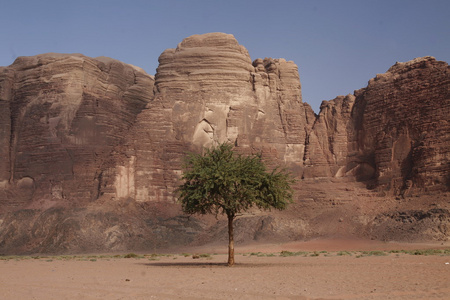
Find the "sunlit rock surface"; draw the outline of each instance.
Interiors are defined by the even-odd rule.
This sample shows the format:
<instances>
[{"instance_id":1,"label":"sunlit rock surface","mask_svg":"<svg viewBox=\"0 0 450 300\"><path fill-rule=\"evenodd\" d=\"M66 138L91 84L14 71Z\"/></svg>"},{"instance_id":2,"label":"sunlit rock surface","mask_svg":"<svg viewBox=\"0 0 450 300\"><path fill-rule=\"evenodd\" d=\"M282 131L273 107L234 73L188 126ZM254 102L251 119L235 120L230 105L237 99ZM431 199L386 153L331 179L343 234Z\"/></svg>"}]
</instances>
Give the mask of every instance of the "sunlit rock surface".
<instances>
[{"instance_id":1,"label":"sunlit rock surface","mask_svg":"<svg viewBox=\"0 0 450 300\"><path fill-rule=\"evenodd\" d=\"M139 68L105 57L90 58L77 54L45 54L32 57L20 57L10 66L0 68L0 253L63 252L145 250L222 240L220 219L184 217L176 203L175 190L179 182L183 157L190 151L198 152L219 142L230 142L242 153L261 153L270 167L279 166L288 168L297 180L294 204L287 212L248 214L238 220L243 227L237 241L270 239L280 241L336 234L350 234L361 237L392 239L404 237L445 240L449 237L450 137L449 66L429 56L398 64L370 80L367 87L322 103L319 114L315 114L307 103L302 102L298 65L285 59L261 58L252 61L247 51L231 34L212 33L187 37L176 48L165 50L159 58L159 65L155 78ZM420 227L404 227L404 219Z\"/></svg>"},{"instance_id":2,"label":"sunlit rock surface","mask_svg":"<svg viewBox=\"0 0 450 300\"><path fill-rule=\"evenodd\" d=\"M101 192L103 166L108 163L114 147L122 143L136 117L153 97L153 78L140 69L108 58L93 59L81 55L45 54L32 57L20 57L9 67L0 69L0 91L1 124L0 137L1 143L0 180L1 184L0 199L3 207L27 207L40 208L52 205L52 201L66 201L70 204L84 203L96 200Z\"/></svg>"}]
</instances>

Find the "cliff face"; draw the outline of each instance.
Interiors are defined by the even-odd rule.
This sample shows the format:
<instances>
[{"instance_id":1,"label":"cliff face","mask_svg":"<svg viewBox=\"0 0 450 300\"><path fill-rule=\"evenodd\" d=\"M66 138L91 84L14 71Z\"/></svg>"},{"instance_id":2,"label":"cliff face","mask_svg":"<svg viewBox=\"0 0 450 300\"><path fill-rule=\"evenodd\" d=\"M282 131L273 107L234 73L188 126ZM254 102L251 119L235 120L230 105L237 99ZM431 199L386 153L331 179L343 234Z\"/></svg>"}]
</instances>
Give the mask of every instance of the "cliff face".
<instances>
[{"instance_id":1,"label":"cliff face","mask_svg":"<svg viewBox=\"0 0 450 300\"><path fill-rule=\"evenodd\" d=\"M35 207L41 208L51 206L55 202L72 204L89 202L98 198L102 181L102 168L109 160L114 147L122 142L135 118L152 98L153 78L138 68L107 58L93 59L80 55L46 54L33 57L18 58L12 66L0 69L0 103L2 126L0 133L2 159L0 163L0 200L2 209L12 208Z\"/></svg>"},{"instance_id":2,"label":"cliff face","mask_svg":"<svg viewBox=\"0 0 450 300\"><path fill-rule=\"evenodd\" d=\"M330 101L323 101L319 114L309 135L307 158L315 171L329 177L354 176L356 180L368 182L368 186L390 191L397 196L418 192L449 189L450 159L449 151L450 75L449 66L444 62L437 61L432 57L424 57L405 63L398 63L390 68L386 73L380 74L370 80L367 87L357 91L354 95L342 96Z\"/></svg>"},{"instance_id":3,"label":"cliff face","mask_svg":"<svg viewBox=\"0 0 450 300\"><path fill-rule=\"evenodd\" d=\"M367 196L372 199L371 190L350 187L360 182L379 193L405 197L424 192L447 192L450 186L450 98L449 94L450 78L448 65L431 57L419 58L406 63L399 63L369 81L368 86L349 95L323 102L318 116L301 98L301 88L297 65L282 59L257 59L252 62L246 49L237 42L232 35L212 33L188 37L174 49L168 49L161 54L155 79L138 68L107 58L90 58L80 55L49 54L18 58L11 66L0 69L0 249L27 251L63 251L115 250L192 242L208 229L210 223L196 219L186 220L180 217L179 207L174 204L174 190L179 183L182 159L188 151L199 151L218 142L231 142L242 153L261 152L271 166L280 165L288 167L299 181L294 211L300 210L306 215L321 207L325 216L329 204L352 203ZM271 221L258 219L285 237L313 235L307 225L313 218L299 220L298 215L288 213L290 222L284 214ZM383 228L383 224L366 221L376 214L368 210L363 221L357 215L350 225ZM348 191L324 184L330 181L348 185ZM356 204L351 204L343 214L355 211ZM381 204L385 211L383 216L396 216ZM321 181L324 188L310 184ZM315 199L313 204L304 199Z\"/></svg>"},{"instance_id":4,"label":"cliff face","mask_svg":"<svg viewBox=\"0 0 450 300\"><path fill-rule=\"evenodd\" d=\"M325 177L341 177L346 176L346 170L348 166L348 160L349 149L348 136L353 132L351 112L356 98L352 94L345 96L340 96L333 100L327 101L323 101L321 105L319 115L316 117L311 130L308 131L307 139L306 143L307 149L305 156L305 164L307 167L304 178Z\"/></svg>"},{"instance_id":5,"label":"cliff face","mask_svg":"<svg viewBox=\"0 0 450 300\"><path fill-rule=\"evenodd\" d=\"M155 80L154 100L141 112L127 139L127 156L122 159L123 163L116 171L124 180L110 180L111 185L106 188L113 193L104 195L112 197L130 197L140 202L151 201L166 201L173 202L173 190L178 184L181 162L187 151L202 151L203 147L209 147L219 142L229 142L235 144L240 151L245 152L263 151L265 157L273 163L281 162L300 173L303 165L306 131L306 110L310 108L301 102L300 82L297 67L294 63L283 60L259 59L252 63L247 50L236 41L232 35L214 33L188 37L174 49L168 49L161 54Z\"/></svg>"},{"instance_id":6,"label":"cliff face","mask_svg":"<svg viewBox=\"0 0 450 300\"><path fill-rule=\"evenodd\" d=\"M378 74L375 78L370 80L368 86L364 89L357 91L355 105L352 115L353 131L348 137L352 140L348 155L350 167L355 166L354 172L363 178L370 178L375 180L374 184L384 186L398 194L410 193L411 189L422 190L449 190L450 158L450 149L449 145L450 135L449 115L450 111L450 67L444 62L440 62L431 57L424 57L405 63L398 63L393 66L384 74ZM362 170L360 162L367 166Z\"/></svg>"}]
</instances>

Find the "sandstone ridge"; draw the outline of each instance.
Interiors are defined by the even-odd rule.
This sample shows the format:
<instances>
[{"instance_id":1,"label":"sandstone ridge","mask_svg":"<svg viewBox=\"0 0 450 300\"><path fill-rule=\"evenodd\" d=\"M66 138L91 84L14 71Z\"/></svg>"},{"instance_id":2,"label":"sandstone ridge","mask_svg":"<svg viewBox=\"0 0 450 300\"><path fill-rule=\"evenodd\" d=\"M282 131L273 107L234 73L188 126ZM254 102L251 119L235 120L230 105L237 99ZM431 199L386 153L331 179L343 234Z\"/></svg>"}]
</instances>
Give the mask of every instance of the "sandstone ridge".
<instances>
[{"instance_id":1,"label":"sandstone ridge","mask_svg":"<svg viewBox=\"0 0 450 300\"><path fill-rule=\"evenodd\" d=\"M388 239L405 238L405 229L397 212L421 228L409 238L446 240L449 236L450 142L450 74L448 64L431 57L418 58L406 63L398 63L369 81L367 87L322 103L318 116L302 99L298 65L284 59L260 58L252 61L247 50L230 34L210 33L186 38L176 48L165 50L159 58L159 66L154 77L137 68L107 57L91 58L78 54L48 54L19 58L9 67L0 67L0 252L70 252L160 248L221 240L220 222L207 218L184 218L175 202L174 190L179 183L182 159L188 151L199 151L218 142L231 142L242 153L260 152L271 166L280 165L289 168L297 179L296 202L288 212L267 215L255 212L238 220L244 229L240 237L241 241L268 239L285 240L336 234ZM336 221L340 226L323 225Z\"/></svg>"}]
</instances>

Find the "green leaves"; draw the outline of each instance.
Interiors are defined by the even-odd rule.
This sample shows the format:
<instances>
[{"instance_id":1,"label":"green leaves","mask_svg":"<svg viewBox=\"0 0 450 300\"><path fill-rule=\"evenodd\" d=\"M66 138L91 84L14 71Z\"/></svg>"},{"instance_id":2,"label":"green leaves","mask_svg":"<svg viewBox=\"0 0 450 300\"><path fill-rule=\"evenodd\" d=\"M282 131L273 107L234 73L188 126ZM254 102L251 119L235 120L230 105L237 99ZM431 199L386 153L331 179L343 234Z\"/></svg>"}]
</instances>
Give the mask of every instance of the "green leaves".
<instances>
[{"instance_id":1,"label":"green leaves","mask_svg":"<svg viewBox=\"0 0 450 300\"><path fill-rule=\"evenodd\" d=\"M232 145L224 143L214 148L206 150L204 155L194 154L188 155L183 166L183 184L178 187L179 201L182 205L183 212L191 214L198 213L203 214L212 213L216 215L220 213L233 216L254 206L263 209L285 209L288 203L292 201L292 190L290 186L294 181L290 177L289 173L283 170L276 169L268 173L260 155L243 156L235 153Z\"/></svg>"}]
</instances>

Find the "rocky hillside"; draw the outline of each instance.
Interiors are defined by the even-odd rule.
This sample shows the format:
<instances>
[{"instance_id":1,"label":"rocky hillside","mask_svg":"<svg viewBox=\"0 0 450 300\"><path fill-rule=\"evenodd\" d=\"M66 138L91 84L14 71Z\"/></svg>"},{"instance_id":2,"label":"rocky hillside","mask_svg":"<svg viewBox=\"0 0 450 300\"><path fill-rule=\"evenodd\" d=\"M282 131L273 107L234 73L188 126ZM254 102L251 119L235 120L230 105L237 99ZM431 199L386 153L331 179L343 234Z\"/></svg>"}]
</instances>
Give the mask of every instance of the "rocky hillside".
<instances>
[{"instance_id":1,"label":"rocky hillside","mask_svg":"<svg viewBox=\"0 0 450 300\"><path fill-rule=\"evenodd\" d=\"M298 68L292 61L270 58L251 60L247 50L228 34L212 33L188 37L174 49L167 49L161 54L155 78L136 67L108 58L91 58L76 54L45 54L32 57L20 57L10 66L0 68L0 253L107 251L131 249L149 249L221 240L220 222L207 218L187 218L181 214L174 198L174 188L178 185L182 159L188 151L201 151L217 142L227 141L236 145L237 150L244 153L261 152L269 164L287 166L298 180L295 204L286 212L269 215L255 212L238 220L244 229L240 240L271 239L287 240L334 234L348 234L387 239L449 239L450 163L450 69L447 63L428 57L394 65L384 74L379 74L363 88L350 95L323 102L318 116L302 99ZM407 229L402 225L405 218L417 226Z\"/></svg>"}]
</instances>

